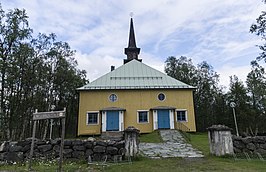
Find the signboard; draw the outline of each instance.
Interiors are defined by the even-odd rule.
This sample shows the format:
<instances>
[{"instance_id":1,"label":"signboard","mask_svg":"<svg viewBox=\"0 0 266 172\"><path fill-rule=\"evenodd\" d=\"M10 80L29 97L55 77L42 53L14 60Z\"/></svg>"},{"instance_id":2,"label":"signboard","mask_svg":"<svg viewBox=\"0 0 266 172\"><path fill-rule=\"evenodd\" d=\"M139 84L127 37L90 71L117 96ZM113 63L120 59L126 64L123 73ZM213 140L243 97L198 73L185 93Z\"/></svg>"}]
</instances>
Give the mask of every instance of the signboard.
<instances>
[{"instance_id":1,"label":"signboard","mask_svg":"<svg viewBox=\"0 0 266 172\"><path fill-rule=\"evenodd\" d=\"M39 112L33 113L33 120L38 120L47 119L60 118L64 118L65 116L65 111L53 111L49 112Z\"/></svg>"},{"instance_id":2,"label":"signboard","mask_svg":"<svg viewBox=\"0 0 266 172\"><path fill-rule=\"evenodd\" d=\"M36 124L38 120L50 119L59 118L60 118L62 127L61 136L60 156L59 163L59 167L58 171L60 172L62 171L63 153L64 144L65 128L65 117L66 109L65 107L63 111L59 111L43 112L38 112L37 108L35 113L33 113L33 119L34 123L33 126L33 130L31 146L30 154L29 167L29 171L32 171L32 160L34 149L34 143L36 131Z\"/></svg>"}]
</instances>

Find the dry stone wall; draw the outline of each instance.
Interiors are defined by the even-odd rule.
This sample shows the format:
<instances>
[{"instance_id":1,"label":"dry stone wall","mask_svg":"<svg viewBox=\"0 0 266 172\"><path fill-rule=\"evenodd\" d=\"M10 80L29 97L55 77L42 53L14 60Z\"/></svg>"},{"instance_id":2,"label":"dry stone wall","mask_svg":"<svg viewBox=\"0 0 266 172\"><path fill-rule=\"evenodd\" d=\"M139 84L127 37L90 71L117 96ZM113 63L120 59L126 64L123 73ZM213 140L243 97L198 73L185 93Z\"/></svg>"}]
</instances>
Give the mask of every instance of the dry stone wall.
<instances>
[{"instance_id":1,"label":"dry stone wall","mask_svg":"<svg viewBox=\"0 0 266 172\"><path fill-rule=\"evenodd\" d=\"M247 137L242 138L242 137L233 136L232 138L233 140L234 152L237 153L241 153L245 152L250 153L259 153L265 155L266 155L266 136Z\"/></svg>"},{"instance_id":2,"label":"dry stone wall","mask_svg":"<svg viewBox=\"0 0 266 172\"><path fill-rule=\"evenodd\" d=\"M64 155L64 159L79 160L87 160L89 159L93 161L101 161L103 157L107 157L109 161L110 160L114 160L116 156L122 157L125 153L125 140L112 141L114 140L64 140L64 149L63 153ZM0 162L4 163L5 162L21 162L25 161L29 159L31 143L31 139L15 142L4 142L0 143ZM56 139L54 140L36 140L34 145L34 153L33 158L40 160L49 160L54 159L59 157L61 139Z\"/></svg>"}]
</instances>

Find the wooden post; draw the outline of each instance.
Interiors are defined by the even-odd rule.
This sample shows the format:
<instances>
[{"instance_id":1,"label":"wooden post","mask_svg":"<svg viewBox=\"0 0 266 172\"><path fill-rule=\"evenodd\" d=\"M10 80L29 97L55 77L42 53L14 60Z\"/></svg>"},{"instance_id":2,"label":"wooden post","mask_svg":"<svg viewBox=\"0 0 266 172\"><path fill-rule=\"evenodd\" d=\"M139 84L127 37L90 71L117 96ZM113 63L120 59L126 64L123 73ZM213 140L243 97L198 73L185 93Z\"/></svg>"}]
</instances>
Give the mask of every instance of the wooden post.
<instances>
[{"instance_id":1,"label":"wooden post","mask_svg":"<svg viewBox=\"0 0 266 172\"><path fill-rule=\"evenodd\" d=\"M34 149L34 143L36 131L36 122L38 121L34 120L33 131L32 138L31 147L30 154L29 167L29 171L33 170L32 169L32 166L31 168L32 164L32 160ZM36 113L39 111L36 109L35 112Z\"/></svg>"},{"instance_id":2,"label":"wooden post","mask_svg":"<svg viewBox=\"0 0 266 172\"><path fill-rule=\"evenodd\" d=\"M65 129L65 118L62 118L61 120L62 124L60 125L62 125L61 140L60 154L59 165L59 172L63 171L62 170L62 165L63 157L64 143ZM66 113L66 108L64 108L64 113Z\"/></svg>"},{"instance_id":3,"label":"wooden post","mask_svg":"<svg viewBox=\"0 0 266 172\"><path fill-rule=\"evenodd\" d=\"M53 119L50 119L50 138L49 136L50 140L52 139L53 125Z\"/></svg>"}]
</instances>

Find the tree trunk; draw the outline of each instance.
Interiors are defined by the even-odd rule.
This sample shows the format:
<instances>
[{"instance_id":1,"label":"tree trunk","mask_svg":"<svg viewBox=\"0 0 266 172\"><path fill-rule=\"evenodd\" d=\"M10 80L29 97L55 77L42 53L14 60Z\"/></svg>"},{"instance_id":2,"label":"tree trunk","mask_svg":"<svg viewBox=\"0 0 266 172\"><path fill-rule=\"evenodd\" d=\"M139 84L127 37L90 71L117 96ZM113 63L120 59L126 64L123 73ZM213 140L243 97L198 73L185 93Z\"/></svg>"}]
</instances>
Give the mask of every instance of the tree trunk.
<instances>
[{"instance_id":1,"label":"tree trunk","mask_svg":"<svg viewBox=\"0 0 266 172\"><path fill-rule=\"evenodd\" d=\"M27 121L24 117L24 120L21 133L19 139L20 140L22 140L25 136L25 130L27 125Z\"/></svg>"},{"instance_id":2,"label":"tree trunk","mask_svg":"<svg viewBox=\"0 0 266 172\"><path fill-rule=\"evenodd\" d=\"M48 119L44 121L45 125L44 123L45 127L43 137L42 139L45 140L46 136L47 136L47 132L49 123L49 120Z\"/></svg>"}]
</instances>

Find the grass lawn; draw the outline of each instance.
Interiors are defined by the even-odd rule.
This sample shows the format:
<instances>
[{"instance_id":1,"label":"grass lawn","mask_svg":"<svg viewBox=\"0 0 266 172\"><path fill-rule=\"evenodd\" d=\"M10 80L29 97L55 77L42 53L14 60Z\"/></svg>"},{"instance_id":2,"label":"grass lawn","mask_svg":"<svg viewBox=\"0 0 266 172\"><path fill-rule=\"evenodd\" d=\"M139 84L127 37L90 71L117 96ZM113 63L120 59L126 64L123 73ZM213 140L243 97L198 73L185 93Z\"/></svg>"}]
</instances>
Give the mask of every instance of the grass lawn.
<instances>
[{"instance_id":1,"label":"grass lawn","mask_svg":"<svg viewBox=\"0 0 266 172\"><path fill-rule=\"evenodd\" d=\"M202 151L203 152L205 156L209 156L210 152L210 150L208 138L208 134L206 133L191 133L190 136L190 140L191 138L190 142L193 146L193 147L198 149Z\"/></svg>"},{"instance_id":2,"label":"grass lawn","mask_svg":"<svg viewBox=\"0 0 266 172\"><path fill-rule=\"evenodd\" d=\"M141 134L139 138L140 140L140 142L151 143L162 143L163 141L160 135L158 130L155 131L151 133L145 134Z\"/></svg>"},{"instance_id":3,"label":"grass lawn","mask_svg":"<svg viewBox=\"0 0 266 172\"><path fill-rule=\"evenodd\" d=\"M266 171L266 163L258 160L253 160L249 161L243 160L234 161L233 157L214 157L209 154L209 149L207 133L196 133L191 135L191 144L203 152L205 156L204 158L188 159L177 158L155 159L151 159L140 157L134 160L132 164L115 164L107 166L103 168L100 166L96 167L96 166L87 165L85 162L73 163L65 163L63 167L65 171L100 171L123 172L133 172L137 171L146 172L157 172L196 171L247 171L249 172ZM149 134L141 135L140 140L143 141L149 141L156 142L162 139L158 136L158 132L153 132L155 133ZM56 171L57 167L56 165L49 166L44 164L38 164L38 163L33 166L33 168L38 171ZM25 165L22 166L18 165L9 165L7 166L0 166L0 170L19 171L28 171Z\"/></svg>"}]
</instances>

